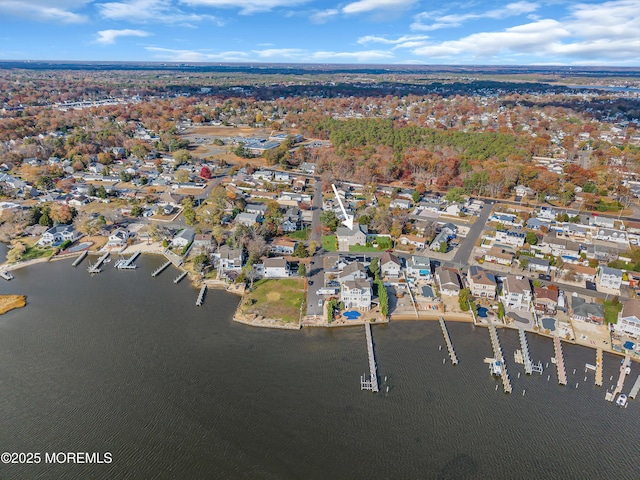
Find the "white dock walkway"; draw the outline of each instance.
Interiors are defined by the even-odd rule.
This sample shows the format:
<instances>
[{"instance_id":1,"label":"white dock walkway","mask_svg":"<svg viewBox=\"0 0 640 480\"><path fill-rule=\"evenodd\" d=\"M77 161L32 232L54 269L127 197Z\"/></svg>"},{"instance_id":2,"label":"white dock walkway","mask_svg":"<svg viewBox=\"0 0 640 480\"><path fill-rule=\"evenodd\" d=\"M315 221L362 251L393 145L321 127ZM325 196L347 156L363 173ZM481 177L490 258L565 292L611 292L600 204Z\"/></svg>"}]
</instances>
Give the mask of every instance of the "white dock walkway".
<instances>
[{"instance_id":1,"label":"white dock walkway","mask_svg":"<svg viewBox=\"0 0 640 480\"><path fill-rule=\"evenodd\" d=\"M90 273L97 273L102 272L100 268L103 262L109 257L110 253L110 252L107 251L99 258L95 264L89 264L88 271Z\"/></svg>"},{"instance_id":2,"label":"white dock walkway","mask_svg":"<svg viewBox=\"0 0 640 480\"><path fill-rule=\"evenodd\" d=\"M198 297L196 301L196 306L200 306L202 305L204 301L204 297L207 289L207 285L206 284L201 287Z\"/></svg>"},{"instance_id":3,"label":"white dock walkway","mask_svg":"<svg viewBox=\"0 0 640 480\"><path fill-rule=\"evenodd\" d=\"M489 330L493 352L494 352L494 358L501 363L502 367L501 373L501 377L503 384L503 388L505 393L512 393L512 387L504 359L504 356L500 344L499 339L495 325L489 324Z\"/></svg>"},{"instance_id":4,"label":"white dock walkway","mask_svg":"<svg viewBox=\"0 0 640 480\"><path fill-rule=\"evenodd\" d=\"M627 372L626 371L627 367L630 363L630 356L626 354L620 368L619 378L615 388L613 392L607 392L604 398L612 403L615 399L623 390Z\"/></svg>"},{"instance_id":5,"label":"white dock walkway","mask_svg":"<svg viewBox=\"0 0 640 480\"><path fill-rule=\"evenodd\" d=\"M77 267L87 256L88 254L88 250L85 250L72 264L73 267Z\"/></svg>"},{"instance_id":6,"label":"white dock walkway","mask_svg":"<svg viewBox=\"0 0 640 480\"><path fill-rule=\"evenodd\" d=\"M170 261L168 261L162 265L155 270L152 274L152 275L150 276L155 277L158 275L170 265L173 263Z\"/></svg>"},{"instance_id":7,"label":"white dock walkway","mask_svg":"<svg viewBox=\"0 0 640 480\"><path fill-rule=\"evenodd\" d=\"M519 329L518 332L521 346L523 363L525 372L525 374L531 375L533 371L533 367L532 362L530 356L526 335L524 329Z\"/></svg>"},{"instance_id":8,"label":"white dock walkway","mask_svg":"<svg viewBox=\"0 0 640 480\"><path fill-rule=\"evenodd\" d=\"M178 283L188 275L188 273L187 271L183 271L179 276L174 279L173 283L176 284Z\"/></svg>"},{"instance_id":9,"label":"white dock walkway","mask_svg":"<svg viewBox=\"0 0 640 480\"><path fill-rule=\"evenodd\" d=\"M640 390L640 375L639 375L636 380L633 386L629 395L630 398L635 399L637 395Z\"/></svg>"},{"instance_id":10,"label":"white dock walkway","mask_svg":"<svg viewBox=\"0 0 640 480\"><path fill-rule=\"evenodd\" d=\"M557 335L554 338L554 347L556 362L558 381L559 385L567 385L566 371L564 363L563 353L560 339Z\"/></svg>"},{"instance_id":11,"label":"white dock walkway","mask_svg":"<svg viewBox=\"0 0 640 480\"><path fill-rule=\"evenodd\" d=\"M451 361L452 365L458 365L458 359L451 341L450 336L443 317L439 317L439 321L442 331L447 347Z\"/></svg>"},{"instance_id":12,"label":"white dock walkway","mask_svg":"<svg viewBox=\"0 0 640 480\"><path fill-rule=\"evenodd\" d=\"M361 390L370 390L376 393L379 392L379 389L377 373L377 369L375 361L370 322L365 322L365 331L367 343L367 349L370 372L369 379L365 379L366 375L361 377Z\"/></svg>"}]
</instances>

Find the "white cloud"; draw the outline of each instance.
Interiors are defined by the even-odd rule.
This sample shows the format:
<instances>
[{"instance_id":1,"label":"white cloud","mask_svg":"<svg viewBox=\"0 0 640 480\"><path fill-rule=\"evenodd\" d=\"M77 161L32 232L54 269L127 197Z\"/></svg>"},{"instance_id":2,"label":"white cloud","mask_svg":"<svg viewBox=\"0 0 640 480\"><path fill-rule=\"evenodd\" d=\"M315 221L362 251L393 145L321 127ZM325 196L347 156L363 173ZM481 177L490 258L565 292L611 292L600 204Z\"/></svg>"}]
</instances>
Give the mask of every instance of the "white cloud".
<instances>
[{"instance_id":1,"label":"white cloud","mask_svg":"<svg viewBox=\"0 0 640 480\"><path fill-rule=\"evenodd\" d=\"M506 5L506 6L481 13L473 13L444 15L434 12L422 12L414 17L415 21L410 28L415 31L431 31L444 28L450 28L459 26L467 21L472 20L488 18L493 19L500 19L534 13L539 8L539 4L525 1L514 2Z\"/></svg>"},{"instance_id":2,"label":"white cloud","mask_svg":"<svg viewBox=\"0 0 640 480\"><path fill-rule=\"evenodd\" d=\"M105 18L113 20L122 20L137 23L154 23L185 24L207 20L222 24L216 18L210 15L196 14L189 14L172 5L171 0L127 0L119 2L108 2L97 5L101 15Z\"/></svg>"},{"instance_id":3,"label":"white cloud","mask_svg":"<svg viewBox=\"0 0 640 480\"><path fill-rule=\"evenodd\" d=\"M142 37L146 37L151 35L150 33L142 30L125 29L117 30L112 29L108 29L97 32L98 37L96 41L101 44L107 45L115 43L116 39L120 37L129 36Z\"/></svg>"},{"instance_id":4,"label":"white cloud","mask_svg":"<svg viewBox=\"0 0 640 480\"><path fill-rule=\"evenodd\" d=\"M235 51L231 51L216 53L209 53L201 51L170 49L158 47L145 47L145 50L156 53L155 58L175 62L209 62L213 61L232 62L237 62L246 61L248 56L247 52Z\"/></svg>"},{"instance_id":5,"label":"white cloud","mask_svg":"<svg viewBox=\"0 0 640 480\"><path fill-rule=\"evenodd\" d=\"M398 46L405 45L408 43L419 43L421 44L425 41L431 37L424 35L404 35L396 39L390 39L383 36L367 35L368 36L360 37L357 41L357 43L363 45L370 43L379 43Z\"/></svg>"},{"instance_id":6,"label":"white cloud","mask_svg":"<svg viewBox=\"0 0 640 480\"><path fill-rule=\"evenodd\" d=\"M81 23L87 20L86 16L75 13L71 10L83 7L90 0L63 0L57 1L55 6L51 6L52 2L48 0L0 0L0 13L41 21L47 21L67 23Z\"/></svg>"},{"instance_id":7,"label":"white cloud","mask_svg":"<svg viewBox=\"0 0 640 480\"><path fill-rule=\"evenodd\" d=\"M417 0L359 0L348 4L342 8L342 12L348 14L367 13L376 10L400 10L412 6Z\"/></svg>"},{"instance_id":8,"label":"white cloud","mask_svg":"<svg viewBox=\"0 0 640 480\"><path fill-rule=\"evenodd\" d=\"M180 0L181 3L194 6L198 6L220 8L239 8L241 14L250 14L269 11L275 8L282 7L290 7L306 3L310 0Z\"/></svg>"},{"instance_id":9,"label":"white cloud","mask_svg":"<svg viewBox=\"0 0 640 480\"><path fill-rule=\"evenodd\" d=\"M270 48L272 49L258 50L254 50L253 53L257 54L261 58L283 58L296 59L300 58L300 56L305 54L305 50L296 48Z\"/></svg>"},{"instance_id":10,"label":"white cloud","mask_svg":"<svg viewBox=\"0 0 640 480\"><path fill-rule=\"evenodd\" d=\"M393 58L393 54L387 51L373 50L369 50L367 51L341 52L323 51L314 52L307 58L311 61L324 61L322 62L337 60L349 60L360 63L375 61L387 61Z\"/></svg>"},{"instance_id":11,"label":"white cloud","mask_svg":"<svg viewBox=\"0 0 640 480\"><path fill-rule=\"evenodd\" d=\"M310 20L315 23L323 23L340 13L338 9L326 9L328 10L319 11L315 13L310 16Z\"/></svg>"}]
</instances>

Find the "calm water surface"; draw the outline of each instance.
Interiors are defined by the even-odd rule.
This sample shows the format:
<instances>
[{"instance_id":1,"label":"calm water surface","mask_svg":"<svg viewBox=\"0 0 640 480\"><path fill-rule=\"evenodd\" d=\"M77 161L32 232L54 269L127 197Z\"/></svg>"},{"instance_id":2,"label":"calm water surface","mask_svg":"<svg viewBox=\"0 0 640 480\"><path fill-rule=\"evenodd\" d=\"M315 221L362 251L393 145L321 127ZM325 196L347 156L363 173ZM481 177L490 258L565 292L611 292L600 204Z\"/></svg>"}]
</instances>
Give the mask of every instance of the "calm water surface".
<instances>
[{"instance_id":1,"label":"calm water surface","mask_svg":"<svg viewBox=\"0 0 640 480\"><path fill-rule=\"evenodd\" d=\"M584 363L596 363L593 350L565 345L569 386L559 387L551 364L542 376L516 378L523 368L511 361L519 340L515 331L499 331L515 391L505 396L482 359L491 355L488 332L467 324L448 324L461 363L456 367L444 363L443 339L436 322L398 322L372 329L384 394L359 391L359 377L368 367L363 327L334 330L273 331L236 324L230 320L239 298L211 289L201 309L194 306L198 291L185 282L174 286L175 270L169 269L153 280L149 273L163 261L155 257L139 258L136 272L116 272L111 262L100 275L88 276L85 262L75 270L67 260L16 271L14 281L0 283L0 292L28 294L28 306L0 317L0 450L12 452L111 452L114 461L107 465L0 465L1 479L194 479L217 478L312 479L396 478L401 479L584 479L588 478L637 479L639 404L633 400L625 410L604 401L605 390L593 387L593 372L584 373ZM548 363L554 351L550 340L529 335L532 358ZM619 359L605 355L605 380L618 373ZM627 392L640 370L634 365Z\"/></svg>"}]
</instances>

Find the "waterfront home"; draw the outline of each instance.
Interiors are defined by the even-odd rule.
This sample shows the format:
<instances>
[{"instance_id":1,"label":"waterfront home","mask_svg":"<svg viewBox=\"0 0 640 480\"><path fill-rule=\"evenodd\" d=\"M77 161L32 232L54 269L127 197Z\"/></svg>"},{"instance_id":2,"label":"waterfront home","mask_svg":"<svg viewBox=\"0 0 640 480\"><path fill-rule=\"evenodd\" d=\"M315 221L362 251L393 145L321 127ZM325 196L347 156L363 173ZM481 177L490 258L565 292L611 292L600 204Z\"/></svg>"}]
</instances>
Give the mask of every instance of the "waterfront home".
<instances>
[{"instance_id":1,"label":"waterfront home","mask_svg":"<svg viewBox=\"0 0 640 480\"><path fill-rule=\"evenodd\" d=\"M356 261L348 264L342 270L338 275L338 281L341 283L358 279L367 279L367 273L366 269L362 263Z\"/></svg>"},{"instance_id":2,"label":"waterfront home","mask_svg":"<svg viewBox=\"0 0 640 480\"><path fill-rule=\"evenodd\" d=\"M529 311L532 299L532 289L528 278L520 276L509 275L504 279L501 298L506 308Z\"/></svg>"},{"instance_id":3,"label":"waterfront home","mask_svg":"<svg viewBox=\"0 0 640 480\"><path fill-rule=\"evenodd\" d=\"M546 287L534 287L534 307L537 313L548 315L555 315L558 307L558 289L554 289Z\"/></svg>"},{"instance_id":4,"label":"waterfront home","mask_svg":"<svg viewBox=\"0 0 640 480\"><path fill-rule=\"evenodd\" d=\"M458 296L462 288L462 282L458 273L457 270L446 267L440 266L435 269L436 278L440 291L441 295L452 296Z\"/></svg>"},{"instance_id":5,"label":"waterfront home","mask_svg":"<svg viewBox=\"0 0 640 480\"><path fill-rule=\"evenodd\" d=\"M339 227L336 232L339 251L349 251L349 246L362 245L366 245L367 235L367 227L360 225L354 225L354 229L350 229L346 227Z\"/></svg>"},{"instance_id":6,"label":"waterfront home","mask_svg":"<svg viewBox=\"0 0 640 480\"><path fill-rule=\"evenodd\" d=\"M228 271L233 271L240 272L243 266L244 260L244 254L242 249L236 249L232 248L228 245L224 244L218 248L218 249L214 254L214 264L221 274Z\"/></svg>"},{"instance_id":7,"label":"waterfront home","mask_svg":"<svg viewBox=\"0 0 640 480\"><path fill-rule=\"evenodd\" d=\"M388 252L384 252L380 258L379 262L382 275L388 277L395 277L399 276L401 268L401 263L397 256L393 254Z\"/></svg>"},{"instance_id":8,"label":"waterfront home","mask_svg":"<svg viewBox=\"0 0 640 480\"><path fill-rule=\"evenodd\" d=\"M242 212L237 215L234 220L236 224L244 225L250 227L260 223L261 219L260 215L256 213L250 213Z\"/></svg>"},{"instance_id":9,"label":"waterfront home","mask_svg":"<svg viewBox=\"0 0 640 480\"><path fill-rule=\"evenodd\" d=\"M493 274L486 271L480 267L471 265L468 270L467 281L468 281L470 290L473 296L477 297L495 299L496 295L497 286L495 278Z\"/></svg>"},{"instance_id":10,"label":"waterfront home","mask_svg":"<svg viewBox=\"0 0 640 480\"><path fill-rule=\"evenodd\" d=\"M357 308L363 310L369 310L371 307L372 293L371 282L367 279L358 279L345 282L341 285L340 300L344 303L345 309Z\"/></svg>"},{"instance_id":11,"label":"waterfront home","mask_svg":"<svg viewBox=\"0 0 640 480\"><path fill-rule=\"evenodd\" d=\"M625 301L622 311L618 314L618 320L614 327L616 332L633 337L637 339L640 338L640 300L636 299Z\"/></svg>"},{"instance_id":12,"label":"waterfront home","mask_svg":"<svg viewBox=\"0 0 640 480\"><path fill-rule=\"evenodd\" d=\"M417 280L428 280L431 278L431 274L430 259L425 256L419 256L413 255L407 262L407 274L408 276Z\"/></svg>"},{"instance_id":13,"label":"waterfront home","mask_svg":"<svg viewBox=\"0 0 640 480\"><path fill-rule=\"evenodd\" d=\"M185 228L175 235L171 242L172 246L180 248L183 248L190 244L194 239L195 235L195 231L189 228Z\"/></svg>"},{"instance_id":14,"label":"waterfront home","mask_svg":"<svg viewBox=\"0 0 640 480\"><path fill-rule=\"evenodd\" d=\"M293 255L294 252L297 245L297 241L290 240L283 238L278 238L273 241L269 250L273 253L287 255Z\"/></svg>"},{"instance_id":15,"label":"waterfront home","mask_svg":"<svg viewBox=\"0 0 640 480\"><path fill-rule=\"evenodd\" d=\"M508 266L512 265L514 254L498 247L491 247L484 255L485 262L489 262Z\"/></svg>"},{"instance_id":16,"label":"waterfront home","mask_svg":"<svg viewBox=\"0 0 640 480\"><path fill-rule=\"evenodd\" d=\"M506 245L516 247L520 247L524 246L525 240L525 235L521 230L517 230L497 229L495 237L495 242Z\"/></svg>"},{"instance_id":17,"label":"waterfront home","mask_svg":"<svg viewBox=\"0 0 640 480\"><path fill-rule=\"evenodd\" d=\"M399 243L403 245L411 245L419 249L424 249L427 245L427 238L425 237L414 235L409 234L405 234L398 238Z\"/></svg>"},{"instance_id":18,"label":"waterfront home","mask_svg":"<svg viewBox=\"0 0 640 480\"><path fill-rule=\"evenodd\" d=\"M123 228L118 228L109 235L108 240L106 247L121 247L126 245L128 238L129 240L130 235L129 231Z\"/></svg>"},{"instance_id":19,"label":"waterfront home","mask_svg":"<svg viewBox=\"0 0 640 480\"><path fill-rule=\"evenodd\" d=\"M604 312L603 305L592 301L588 302L585 299L574 294L571 298L570 310L571 318L573 320L602 325L604 322Z\"/></svg>"},{"instance_id":20,"label":"waterfront home","mask_svg":"<svg viewBox=\"0 0 640 480\"><path fill-rule=\"evenodd\" d=\"M72 225L64 225L60 224L50 228L46 231L38 241L36 245L43 246L55 246L59 245L67 240L73 242L82 236L82 234L74 229Z\"/></svg>"},{"instance_id":21,"label":"waterfront home","mask_svg":"<svg viewBox=\"0 0 640 480\"><path fill-rule=\"evenodd\" d=\"M275 258L268 258L264 260L262 264L263 276L266 278L284 278L289 277L291 273L289 263L282 257L277 257Z\"/></svg>"},{"instance_id":22,"label":"waterfront home","mask_svg":"<svg viewBox=\"0 0 640 480\"><path fill-rule=\"evenodd\" d=\"M550 274L550 264L549 260L544 259L535 257L525 256L521 256L520 259L524 259L528 260L527 269L530 272L536 272L546 274Z\"/></svg>"},{"instance_id":23,"label":"waterfront home","mask_svg":"<svg viewBox=\"0 0 640 480\"><path fill-rule=\"evenodd\" d=\"M619 292L621 287L622 281L622 276L623 272L619 269L607 267L602 267L599 274L598 279L598 283L600 287L612 290Z\"/></svg>"},{"instance_id":24,"label":"waterfront home","mask_svg":"<svg viewBox=\"0 0 640 480\"><path fill-rule=\"evenodd\" d=\"M214 243L213 237L211 233L204 234L196 234L194 238L193 243L194 248L198 248L202 251L209 251L213 247Z\"/></svg>"}]
</instances>

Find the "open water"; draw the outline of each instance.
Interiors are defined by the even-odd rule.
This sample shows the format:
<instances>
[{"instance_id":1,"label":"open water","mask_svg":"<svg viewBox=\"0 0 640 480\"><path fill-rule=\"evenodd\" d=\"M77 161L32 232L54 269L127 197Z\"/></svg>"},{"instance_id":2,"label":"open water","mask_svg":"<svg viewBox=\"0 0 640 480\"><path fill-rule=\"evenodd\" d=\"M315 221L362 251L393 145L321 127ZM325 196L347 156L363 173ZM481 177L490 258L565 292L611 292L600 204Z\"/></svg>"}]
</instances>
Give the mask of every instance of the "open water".
<instances>
[{"instance_id":1,"label":"open water","mask_svg":"<svg viewBox=\"0 0 640 480\"><path fill-rule=\"evenodd\" d=\"M147 255L137 260L137 271L116 271L110 262L101 274L92 277L86 272L87 260L75 269L68 260L16 270L13 282L0 281L0 293L26 293L28 307L0 316L0 452L110 452L110 464L0 464L1 479L206 479L211 478L332 479L638 479L640 398L623 410L604 400L605 389L616 381L620 359L605 354L605 383L604 389L593 387L593 372L584 373L584 363L596 363L594 350L565 344L569 386L557 385L551 340L529 335L532 358L550 364L542 376L526 376L512 358L518 343L516 331L499 330L514 390L506 396L482 360L492 354L487 330L467 324L447 324L461 364L442 363L447 351L437 322L397 322L372 328L383 391L378 395L360 390L359 379L368 367L364 327L283 331L252 328L230 320L239 298L210 289L201 308L194 307L198 291L187 282L172 284L177 272L170 268L154 279L149 274L163 259ZM635 363L625 389L626 393L640 371Z\"/></svg>"}]
</instances>

